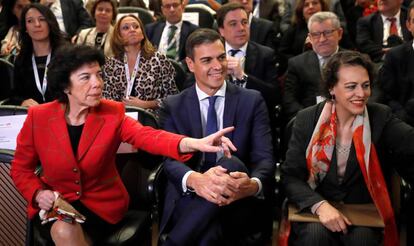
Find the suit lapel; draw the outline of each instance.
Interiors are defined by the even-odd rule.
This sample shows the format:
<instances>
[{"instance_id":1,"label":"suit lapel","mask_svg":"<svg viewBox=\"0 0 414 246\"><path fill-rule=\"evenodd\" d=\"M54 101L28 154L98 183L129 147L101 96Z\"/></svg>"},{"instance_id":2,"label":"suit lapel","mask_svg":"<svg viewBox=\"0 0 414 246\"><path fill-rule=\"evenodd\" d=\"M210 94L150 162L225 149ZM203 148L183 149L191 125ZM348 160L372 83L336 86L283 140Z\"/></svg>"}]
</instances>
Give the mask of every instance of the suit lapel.
<instances>
[{"instance_id":1,"label":"suit lapel","mask_svg":"<svg viewBox=\"0 0 414 246\"><path fill-rule=\"evenodd\" d=\"M73 152L68 132L66 120L65 122L65 106L61 104L57 103L56 104L57 106L52 118L51 116L49 120L49 125L52 133L55 137L56 140L61 148L62 152L70 159L74 162L76 162Z\"/></svg>"},{"instance_id":2,"label":"suit lapel","mask_svg":"<svg viewBox=\"0 0 414 246\"><path fill-rule=\"evenodd\" d=\"M65 28L67 33L69 33L70 27L68 22L66 21L64 21L70 19L66 17L66 15L70 14L70 9L68 5L69 3L69 1L65 0L64 1L60 1L60 2L62 13L63 20Z\"/></svg>"},{"instance_id":3,"label":"suit lapel","mask_svg":"<svg viewBox=\"0 0 414 246\"><path fill-rule=\"evenodd\" d=\"M383 40L383 23L381 15L377 11L374 22L375 21L374 25L372 25L374 29L374 33L373 31L374 36L373 38L374 42L378 42L382 44Z\"/></svg>"},{"instance_id":4,"label":"suit lapel","mask_svg":"<svg viewBox=\"0 0 414 246\"><path fill-rule=\"evenodd\" d=\"M257 49L255 49L252 46L251 42L249 42L246 51L246 57L245 70L247 74L251 74L254 70L254 67L255 63L251 61L257 61Z\"/></svg>"},{"instance_id":5,"label":"suit lapel","mask_svg":"<svg viewBox=\"0 0 414 246\"><path fill-rule=\"evenodd\" d=\"M103 125L105 121L103 118L98 115L96 111L99 110L99 106L98 109L91 109L87 117L81 136L78 149L78 160L81 160L82 158L90 147L103 126Z\"/></svg>"},{"instance_id":6,"label":"suit lapel","mask_svg":"<svg viewBox=\"0 0 414 246\"><path fill-rule=\"evenodd\" d=\"M203 137L203 133L201 121L201 115L198 97L196 92L195 85L193 85L188 91L189 95L186 98L187 102L185 104L187 108L187 110L182 112L188 112L188 115L183 118L184 119L188 119L188 121L187 121L190 126L191 132L191 136L196 138L200 138Z\"/></svg>"},{"instance_id":7,"label":"suit lapel","mask_svg":"<svg viewBox=\"0 0 414 246\"><path fill-rule=\"evenodd\" d=\"M189 29L187 24L184 20L181 27L181 28L179 44L179 50L178 50L180 53L179 55L181 60L182 53L179 51L184 51L185 49L185 43L186 39L185 38L186 36L187 38Z\"/></svg>"},{"instance_id":8,"label":"suit lapel","mask_svg":"<svg viewBox=\"0 0 414 246\"><path fill-rule=\"evenodd\" d=\"M160 25L157 25L154 31L154 38L153 43L159 47L160 46L161 36L162 38L162 33L166 24L167 23L164 22L160 23Z\"/></svg>"},{"instance_id":9,"label":"suit lapel","mask_svg":"<svg viewBox=\"0 0 414 246\"><path fill-rule=\"evenodd\" d=\"M229 127L231 126L235 126L235 115L239 97L237 95L240 89L235 86L228 82L227 82L224 111L223 116L223 128ZM233 132L226 134L226 135L229 139L233 139Z\"/></svg>"}]
</instances>

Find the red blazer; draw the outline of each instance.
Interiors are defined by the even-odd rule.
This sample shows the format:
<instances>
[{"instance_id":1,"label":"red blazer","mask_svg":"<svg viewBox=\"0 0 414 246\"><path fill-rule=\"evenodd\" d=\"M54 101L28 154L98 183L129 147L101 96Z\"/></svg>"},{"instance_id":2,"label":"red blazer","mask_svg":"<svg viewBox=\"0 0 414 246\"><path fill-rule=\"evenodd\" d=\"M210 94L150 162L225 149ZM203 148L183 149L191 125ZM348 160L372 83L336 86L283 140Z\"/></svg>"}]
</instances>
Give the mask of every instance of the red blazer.
<instances>
[{"instance_id":1,"label":"red blazer","mask_svg":"<svg viewBox=\"0 0 414 246\"><path fill-rule=\"evenodd\" d=\"M183 136L143 126L138 122L125 115L124 106L120 103L106 100L102 100L99 106L91 109L85 122L78 149L78 155L74 156L67 128L65 117L65 105L55 101L37 106L29 109L27 118L17 138L17 146L14 159L12 163L11 175L17 187L28 202L28 212L29 218L33 217L39 209L33 202L36 191L40 189L49 189L57 191L69 202L79 200L89 209L109 223L115 223L121 220L128 208L129 197L117 171L115 163L116 152L121 142L127 142L138 148L154 154L167 156L184 161L189 159L192 155L179 155L178 146ZM40 178L33 173L40 161L43 169L43 174Z\"/></svg>"}]
</instances>

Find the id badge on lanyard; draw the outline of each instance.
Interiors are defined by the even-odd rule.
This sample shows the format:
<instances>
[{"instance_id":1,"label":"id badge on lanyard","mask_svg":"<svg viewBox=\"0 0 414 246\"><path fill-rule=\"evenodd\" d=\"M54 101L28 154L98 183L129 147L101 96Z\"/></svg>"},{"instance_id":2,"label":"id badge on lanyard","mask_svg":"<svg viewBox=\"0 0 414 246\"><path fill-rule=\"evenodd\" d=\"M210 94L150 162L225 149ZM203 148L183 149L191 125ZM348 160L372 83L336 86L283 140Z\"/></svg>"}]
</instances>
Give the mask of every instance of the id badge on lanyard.
<instances>
[{"instance_id":1,"label":"id badge on lanyard","mask_svg":"<svg viewBox=\"0 0 414 246\"><path fill-rule=\"evenodd\" d=\"M43 101L46 102L45 97L45 95L47 87L47 68L51 58L51 53L49 53L47 57L44 74L42 84L40 84L40 80L36 62L34 54L32 54L32 64L34 75L36 86L38 90L41 94L43 98Z\"/></svg>"},{"instance_id":2,"label":"id badge on lanyard","mask_svg":"<svg viewBox=\"0 0 414 246\"><path fill-rule=\"evenodd\" d=\"M127 86L125 94L125 97L128 98L131 94L133 87L134 82L137 74L140 61L140 51L137 56L132 75L130 75L127 56L128 55L124 54L124 63L126 76L127 82Z\"/></svg>"}]
</instances>

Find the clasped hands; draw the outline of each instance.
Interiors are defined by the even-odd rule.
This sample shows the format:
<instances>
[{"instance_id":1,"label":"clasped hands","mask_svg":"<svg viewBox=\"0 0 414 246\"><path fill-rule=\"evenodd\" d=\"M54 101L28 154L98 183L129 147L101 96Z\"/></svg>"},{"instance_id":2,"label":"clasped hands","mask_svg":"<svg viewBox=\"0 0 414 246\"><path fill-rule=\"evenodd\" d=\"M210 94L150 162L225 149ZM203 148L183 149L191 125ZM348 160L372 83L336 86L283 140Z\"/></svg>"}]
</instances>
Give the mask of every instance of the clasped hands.
<instances>
[{"instance_id":1,"label":"clasped hands","mask_svg":"<svg viewBox=\"0 0 414 246\"><path fill-rule=\"evenodd\" d=\"M228 205L229 204L240 199L256 194L258 190L258 185L256 181L251 179L246 173L240 172L232 172L228 173L227 169L220 166L216 166L203 173L194 172L190 174L187 180L187 186L195 191L197 195L207 200L220 206Z\"/></svg>"},{"instance_id":2,"label":"clasped hands","mask_svg":"<svg viewBox=\"0 0 414 246\"><path fill-rule=\"evenodd\" d=\"M238 58L230 56L227 57L227 62L228 74L233 76L237 79L241 80L244 74L243 64L245 59L244 57L242 58Z\"/></svg>"}]
</instances>

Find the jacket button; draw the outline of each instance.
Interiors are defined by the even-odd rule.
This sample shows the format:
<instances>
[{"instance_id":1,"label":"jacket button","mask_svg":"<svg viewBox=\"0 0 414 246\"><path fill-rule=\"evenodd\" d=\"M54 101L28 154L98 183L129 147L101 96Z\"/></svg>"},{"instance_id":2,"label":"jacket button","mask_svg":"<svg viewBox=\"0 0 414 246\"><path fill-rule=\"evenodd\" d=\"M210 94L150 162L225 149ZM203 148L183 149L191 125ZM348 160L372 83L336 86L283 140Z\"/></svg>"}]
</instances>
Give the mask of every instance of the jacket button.
<instances>
[{"instance_id":1,"label":"jacket button","mask_svg":"<svg viewBox=\"0 0 414 246\"><path fill-rule=\"evenodd\" d=\"M75 184L79 184L81 182L79 180L75 180Z\"/></svg>"},{"instance_id":2,"label":"jacket button","mask_svg":"<svg viewBox=\"0 0 414 246\"><path fill-rule=\"evenodd\" d=\"M80 192L79 191L75 193L77 194L75 195L80 196Z\"/></svg>"},{"instance_id":3,"label":"jacket button","mask_svg":"<svg viewBox=\"0 0 414 246\"><path fill-rule=\"evenodd\" d=\"M76 167L72 169L74 171L72 172L76 172L74 173L78 172L78 169Z\"/></svg>"}]
</instances>

